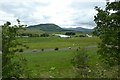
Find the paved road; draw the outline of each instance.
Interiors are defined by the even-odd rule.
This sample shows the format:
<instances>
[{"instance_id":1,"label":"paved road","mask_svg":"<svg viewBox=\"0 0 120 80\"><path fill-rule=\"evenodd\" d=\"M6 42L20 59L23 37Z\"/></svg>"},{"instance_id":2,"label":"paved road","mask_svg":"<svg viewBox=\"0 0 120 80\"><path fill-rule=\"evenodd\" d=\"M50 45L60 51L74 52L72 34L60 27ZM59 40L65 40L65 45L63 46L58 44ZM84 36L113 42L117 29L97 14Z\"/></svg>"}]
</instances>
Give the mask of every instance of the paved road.
<instances>
[{"instance_id":1,"label":"paved road","mask_svg":"<svg viewBox=\"0 0 120 80\"><path fill-rule=\"evenodd\" d=\"M66 47L64 48L59 48L59 51L71 50L75 50L76 49L77 51L78 47ZM23 52L43 52L41 49L26 49L28 50L24 50ZM97 46L81 46L83 47L79 47L82 48L90 49L93 48L97 48ZM44 52L51 51L52 51L56 50L54 48L50 48L48 49L44 49ZM0 51L0 54L2 54L2 51Z\"/></svg>"},{"instance_id":2,"label":"paved road","mask_svg":"<svg viewBox=\"0 0 120 80\"><path fill-rule=\"evenodd\" d=\"M75 50L76 49L77 51L78 47L66 47L64 48L59 48L59 51L71 50ZM29 49L28 50L24 50L24 52L43 52L41 49L32 49L34 50ZM79 47L82 48L90 49L93 48L97 48L97 46L86 46L84 47ZM52 51L54 51L54 48L50 48L48 49L44 49L44 52Z\"/></svg>"}]
</instances>

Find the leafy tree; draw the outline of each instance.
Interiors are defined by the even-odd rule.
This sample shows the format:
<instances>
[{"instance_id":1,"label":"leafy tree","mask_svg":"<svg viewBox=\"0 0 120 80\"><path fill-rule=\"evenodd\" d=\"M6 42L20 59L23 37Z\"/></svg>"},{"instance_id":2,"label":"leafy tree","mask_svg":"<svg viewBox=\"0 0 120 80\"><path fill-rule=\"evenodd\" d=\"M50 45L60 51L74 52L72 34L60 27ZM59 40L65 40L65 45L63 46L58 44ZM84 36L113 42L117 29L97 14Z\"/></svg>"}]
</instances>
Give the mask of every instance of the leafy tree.
<instances>
[{"instance_id":1,"label":"leafy tree","mask_svg":"<svg viewBox=\"0 0 120 80\"><path fill-rule=\"evenodd\" d=\"M20 37L18 32L19 32L20 29L24 29L23 28L24 25L21 25L19 20L17 20L18 24L18 25L11 26L11 23L10 22L6 22L3 26L2 24L2 77L5 78L10 78L15 77L13 78L18 78L22 76L24 76L25 67L26 63L26 59L24 57L20 56L20 57L14 54L18 51L20 50L15 47L20 46L25 46L23 45L17 41L17 37L18 38Z\"/></svg>"},{"instance_id":2,"label":"leafy tree","mask_svg":"<svg viewBox=\"0 0 120 80\"><path fill-rule=\"evenodd\" d=\"M75 35L75 32L66 32L65 35Z\"/></svg>"},{"instance_id":3,"label":"leafy tree","mask_svg":"<svg viewBox=\"0 0 120 80\"><path fill-rule=\"evenodd\" d=\"M96 27L94 29L94 34L99 36L101 40L101 42L98 47L99 47L98 54L100 54L100 55L104 62L108 64L109 66L113 66L120 65L120 1L115 1L117 2L113 2L109 3L109 1L106 5L106 8L104 10L99 7L95 7L95 8L98 12L97 15L96 15L94 20L96 24ZM118 76L120 77L119 73L118 71Z\"/></svg>"},{"instance_id":4,"label":"leafy tree","mask_svg":"<svg viewBox=\"0 0 120 80\"><path fill-rule=\"evenodd\" d=\"M49 34L48 33L44 33L39 36L43 37L49 37Z\"/></svg>"}]
</instances>

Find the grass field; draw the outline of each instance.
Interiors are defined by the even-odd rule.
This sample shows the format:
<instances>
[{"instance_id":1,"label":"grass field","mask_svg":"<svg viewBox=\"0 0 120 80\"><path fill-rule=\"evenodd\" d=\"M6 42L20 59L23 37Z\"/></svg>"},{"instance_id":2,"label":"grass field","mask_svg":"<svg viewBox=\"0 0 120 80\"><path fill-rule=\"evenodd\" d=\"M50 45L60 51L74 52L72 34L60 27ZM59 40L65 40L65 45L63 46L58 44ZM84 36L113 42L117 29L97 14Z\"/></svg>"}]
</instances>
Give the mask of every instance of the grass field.
<instances>
[{"instance_id":1,"label":"grass field","mask_svg":"<svg viewBox=\"0 0 120 80\"><path fill-rule=\"evenodd\" d=\"M38 78L38 77L45 78L53 77L58 78L75 78L76 74L76 72L72 64L71 65L71 60L74 56L76 52L76 50L66 50L64 51L57 51L41 52L36 52L22 53L24 57L28 60L28 68L32 70L33 72L32 76ZM98 42L100 42L100 39L96 37L88 38L90 37L80 37L66 38L62 38L51 36L53 37L35 37L21 38L18 40L22 43L30 47L28 48L31 49L39 49L54 48L56 47L60 48L69 47L73 47L73 45L74 43L74 47L85 46L92 46L97 45ZM88 53L90 58L91 57L88 63L88 64L93 65L95 65L97 61L98 61L96 51L98 50L95 48L91 49L88 49Z\"/></svg>"},{"instance_id":2,"label":"grass field","mask_svg":"<svg viewBox=\"0 0 120 80\"><path fill-rule=\"evenodd\" d=\"M71 61L77 52L78 53L80 52L72 49L66 49L68 50L49 51L37 52L33 52L33 51L26 53L28 52L18 53L21 54L27 59L28 63L28 69L29 69L32 71L31 75L32 73L31 77L36 78L70 78L76 78L76 76L79 73L77 73L75 68L71 62ZM57 47L60 48L73 47L73 43L74 45L74 47L89 46L97 46L97 45L100 41L100 39L96 37L88 38L90 37L80 37L66 38L62 38L51 36L53 37L34 37L22 38L18 39L20 42L30 47L28 48L32 50L35 49L40 49L53 48ZM96 78L103 76L102 74L104 70L105 72L106 70L104 78L106 75L110 77L114 77L116 75L115 70L117 69L116 67L112 69L108 69L108 70L102 67L106 65L104 64L100 61L99 56L97 53L97 49L99 49L94 47L92 48L86 48L87 50L86 54L87 53L89 58L88 59L87 64L91 70L93 72L89 75L93 74L92 75L91 77ZM77 77L78 79L80 76Z\"/></svg>"},{"instance_id":3,"label":"grass field","mask_svg":"<svg viewBox=\"0 0 120 80\"><path fill-rule=\"evenodd\" d=\"M19 42L20 42L28 46L30 50L38 49L57 48L55 47L62 48L67 48L66 50L61 50L55 51L53 50L53 51L33 52L34 51L19 53L20 54L21 54L27 59L28 63L28 69L32 70L32 76L30 77L37 78L71 78L76 78L76 76L79 73L77 73L75 68L71 62L71 61L77 52L80 52L73 49L68 49L67 47L79 47L83 48L80 46L97 46L100 41L101 40L97 37L91 37L93 38L85 37L79 37L65 38L61 38L53 36L49 37L34 37L22 38L18 38ZM104 78L107 74L107 76L112 77L116 75L115 71L117 68L110 69L109 68L107 72L106 69L102 67L106 65L104 64L100 61L99 56L97 53L97 47L93 47L91 48L86 48L87 50L86 54L87 53L89 58L88 59L87 64L91 70L93 72L89 75L94 78L98 78L98 77L102 76L103 71L106 71ZM80 76L77 77L78 79Z\"/></svg>"},{"instance_id":4,"label":"grass field","mask_svg":"<svg viewBox=\"0 0 120 80\"><path fill-rule=\"evenodd\" d=\"M72 47L74 43L74 46L86 46L97 45L98 42L100 42L100 39L96 37L88 38L90 37L81 37L67 38L52 37L30 37L28 38L20 38L19 41L28 46L29 46L29 49L40 49L45 48L43 49L49 48L53 48L58 47L59 48L68 47Z\"/></svg>"},{"instance_id":5,"label":"grass field","mask_svg":"<svg viewBox=\"0 0 120 80\"><path fill-rule=\"evenodd\" d=\"M77 51L69 50L67 51L54 51L48 52L32 53L22 53L24 57L27 57L25 58L29 61L28 62L29 69L33 70L34 75L33 73L32 76L38 78L38 77L45 78L53 77L58 78L75 78L76 73L71 63L71 60L76 52ZM91 57L89 61L90 66L91 65L95 65L96 63L97 61L98 63L98 58L96 53L96 49L89 49L87 53L88 55L89 53L89 57Z\"/></svg>"}]
</instances>

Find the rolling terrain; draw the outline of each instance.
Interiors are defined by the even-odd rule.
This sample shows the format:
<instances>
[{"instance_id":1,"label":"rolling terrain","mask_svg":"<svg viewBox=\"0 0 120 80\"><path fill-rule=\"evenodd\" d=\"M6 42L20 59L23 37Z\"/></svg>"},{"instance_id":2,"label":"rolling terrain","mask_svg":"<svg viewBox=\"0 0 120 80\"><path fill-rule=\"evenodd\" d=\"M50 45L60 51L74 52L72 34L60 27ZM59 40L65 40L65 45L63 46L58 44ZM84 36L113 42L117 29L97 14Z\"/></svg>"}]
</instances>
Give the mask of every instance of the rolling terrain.
<instances>
[{"instance_id":1,"label":"rolling terrain","mask_svg":"<svg viewBox=\"0 0 120 80\"><path fill-rule=\"evenodd\" d=\"M48 32L57 32L62 31L64 30L57 25L55 24L40 24L36 25L30 26L28 28L33 29L37 28L36 29Z\"/></svg>"},{"instance_id":2,"label":"rolling terrain","mask_svg":"<svg viewBox=\"0 0 120 80\"><path fill-rule=\"evenodd\" d=\"M80 32L92 32L92 29L88 29L80 27L74 28L62 28L59 26L55 24L49 24L51 23L47 24L40 24L36 25L28 26L29 29L35 29L47 32L63 32L67 31Z\"/></svg>"},{"instance_id":3,"label":"rolling terrain","mask_svg":"<svg viewBox=\"0 0 120 80\"><path fill-rule=\"evenodd\" d=\"M80 32L92 32L94 30L85 28L79 27L75 28L65 28L63 29L68 30Z\"/></svg>"}]
</instances>

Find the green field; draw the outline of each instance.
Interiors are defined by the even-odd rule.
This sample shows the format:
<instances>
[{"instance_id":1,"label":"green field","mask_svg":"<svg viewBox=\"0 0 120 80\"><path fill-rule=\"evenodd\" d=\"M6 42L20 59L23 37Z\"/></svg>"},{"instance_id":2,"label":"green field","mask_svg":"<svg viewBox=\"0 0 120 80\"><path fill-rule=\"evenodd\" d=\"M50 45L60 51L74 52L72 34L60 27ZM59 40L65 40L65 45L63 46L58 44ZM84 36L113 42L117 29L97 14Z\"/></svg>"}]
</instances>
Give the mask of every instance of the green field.
<instances>
[{"instance_id":1,"label":"green field","mask_svg":"<svg viewBox=\"0 0 120 80\"><path fill-rule=\"evenodd\" d=\"M68 47L72 47L74 43L74 46L88 46L97 45L98 42L100 42L100 39L96 37L88 38L90 37L80 37L66 38L52 37L30 37L28 38L20 38L19 41L28 46L29 46L29 49L40 49L44 48L42 49L51 48L55 48L56 47L61 48Z\"/></svg>"},{"instance_id":2,"label":"green field","mask_svg":"<svg viewBox=\"0 0 120 80\"><path fill-rule=\"evenodd\" d=\"M80 53L80 51L78 51L75 49L69 49L67 47L79 47L81 48L87 46L97 46L97 45L100 41L100 39L96 37L88 38L90 37L79 37L65 38L61 38L53 36L49 37L34 37L22 38L18 38L18 41L28 46L29 48L28 52L23 52L18 54L21 54L27 59L28 63L28 70L29 68L32 72L30 73L33 78L68 78L78 78L81 76L76 76L78 73L75 68L71 62L71 61L74 57L76 53ZM91 48L86 48L87 52L86 53L88 56L87 66L88 64L91 71L91 73L90 74L92 78L97 78L103 76L102 74L103 72L101 71L106 71L104 77L106 77L106 75L110 77L114 77L116 75L115 70L117 69L116 66L112 69L108 69L108 71L104 68L102 67L106 65L104 64L100 61L99 56L97 53L97 47L93 47ZM56 51L54 50L50 51L48 50L47 52L47 48L51 48L55 49L56 47L61 48L66 48L68 49L63 50L60 50ZM33 51L31 51L35 49L46 49L46 51L41 52Z\"/></svg>"},{"instance_id":3,"label":"green field","mask_svg":"<svg viewBox=\"0 0 120 80\"><path fill-rule=\"evenodd\" d=\"M20 53L24 56L25 56L28 61L28 63L29 69L33 70L33 72L32 76L35 77L47 78L51 77L60 78L75 78L76 73L74 68L71 63L71 60L76 52L77 51L69 50L67 51L55 51L47 52L31 53ZM93 65L97 64L95 63L98 62L98 58L96 54L96 49L89 49L87 53L88 55L89 53L89 57L91 57L89 61L91 61L87 64Z\"/></svg>"},{"instance_id":4,"label":"green field","mask_svg":"<svg viewBox=\"0 0 120 80\"><path fill-rule=\"evenodd\" d=\"M71 59L73 58L77 51L76 50L72 50L68 49L70 50L62 50L54 51L38 52L33 52L25 53L21 53L28 61L28 68L32 70L32 77L34 77L39 78L37 77L46 78L52 77L59 78L75 78L76 76L76 72L72 64L71 63ZM88 38L90 37L79 37L65 38L61 38L53 36L51 37L36 37L20 38L18 39L19 41L20 42L30 47L28 48L32 50L35 49L42 49L53 48L57 47L60 48L72 47L89 46L96 46L100 41L100 39L96 37ZM87 50L87 54L91 57L88 63L90 65L95 65L98 60L97 53L96 55L97 48L92 48Z\"/></svg>"}]
</instances>

